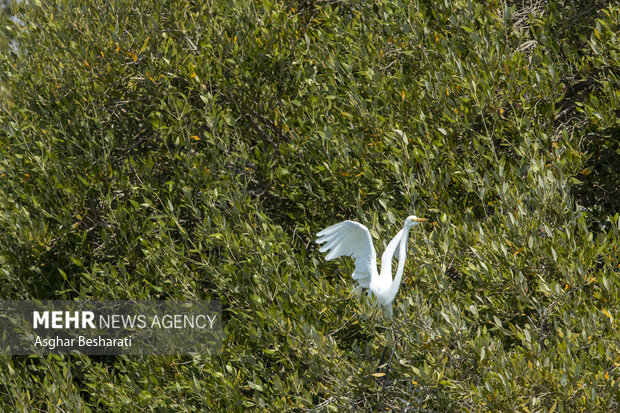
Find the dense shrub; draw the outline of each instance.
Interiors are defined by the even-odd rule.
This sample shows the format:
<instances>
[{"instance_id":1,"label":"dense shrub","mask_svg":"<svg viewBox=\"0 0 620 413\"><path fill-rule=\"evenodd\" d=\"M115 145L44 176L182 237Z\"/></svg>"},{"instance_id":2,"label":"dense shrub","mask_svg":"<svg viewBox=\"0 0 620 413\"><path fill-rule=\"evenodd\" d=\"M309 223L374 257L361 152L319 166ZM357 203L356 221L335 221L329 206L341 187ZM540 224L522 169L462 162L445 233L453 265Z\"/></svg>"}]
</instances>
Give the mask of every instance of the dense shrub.
<instances>
[{"instance_id":1,"label":"dense shrub","mask_svg":"<svg viewBox=\"0 0 620 413\"><path fill-rule=\"evenodd\" d=\"M3 11L0 71L0 292L2 299L222 299L226 337L221 355L210 357L2 357L0 399L4 410L121 411L221 411L311 409L318 411L394 409L400 411L612 411L620 409L619 271L620 181L620 8L604 1L389 1L165 1L93 0L78 2L54 0L11 3ZM412 212L433 222L413 231L403 285L396 299L393 325L361 294L352 293L352 261L326 262L313 242L316 231L345 218L367 224L380 252ZM389 375L374 378L383 349L397 343Z\"/></svg>"}]
</instances>

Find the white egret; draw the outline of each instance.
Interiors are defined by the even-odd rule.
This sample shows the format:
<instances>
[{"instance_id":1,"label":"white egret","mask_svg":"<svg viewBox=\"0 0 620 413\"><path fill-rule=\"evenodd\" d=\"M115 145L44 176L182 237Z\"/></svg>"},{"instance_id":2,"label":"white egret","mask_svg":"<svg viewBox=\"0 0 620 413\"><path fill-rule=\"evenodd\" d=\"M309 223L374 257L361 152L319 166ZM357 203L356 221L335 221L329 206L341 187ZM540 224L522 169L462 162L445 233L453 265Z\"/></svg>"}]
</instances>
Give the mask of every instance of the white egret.
<instances>
[{"instance_id":1,"label":"white egret","mask_svg":"<svg viewBox=\"0 0 620 413\"><path fill-rule=\"evenodd\" d=\"M343 256L348 256L353 258L355 262L355 269L352 275L360 286L369 290L368 295L374 294L379 304L385 308L388 316L392 320L392 303L399 289L402 279L407 252L408 236L411 228L428 220L411 215L405 221L404 226L389 243L381 258L381 272L377 271L376 253L370 233L366 226L354 221L347 220L324 229L318 233L316 242L324 245L320 248L320 252L327 252L326 261ZM392 280L392 259L394 255L398 261L398 265L395 277Z\"/></svg>"}]
</instances>

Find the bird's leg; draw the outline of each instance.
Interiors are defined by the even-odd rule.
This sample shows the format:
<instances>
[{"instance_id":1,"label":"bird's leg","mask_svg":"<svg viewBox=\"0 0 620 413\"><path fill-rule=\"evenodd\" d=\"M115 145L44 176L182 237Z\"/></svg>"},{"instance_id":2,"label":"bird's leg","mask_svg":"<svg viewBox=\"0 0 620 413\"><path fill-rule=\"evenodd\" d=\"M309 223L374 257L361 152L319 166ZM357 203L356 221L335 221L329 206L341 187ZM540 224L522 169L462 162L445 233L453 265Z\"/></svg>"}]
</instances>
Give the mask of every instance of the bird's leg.
<instances>
[{"instance_id":1,"label":"bird's leg","mask_svg":"<svg viewBox=\"0 0 620 413\"><path fill-rule=\"evenodd\" d=\"M386 346L383 351L378 365L376 370L379 371L384 362L386 353L388 349L388 346Z\"/></svg>"},{"instance_id":2,"label":"bird's leg","mask_svg":"<svg viewBox=\"0 0 620 413\"><path fill-rule=\"evenodd\" d=\"M384 349L378 365L376 369L378 373L382 365L383 365L388 348L387 345ZM381 311L380 309L378 313L375 311L373 315L374 317L373 325L376 321L377 317L381 316L380 315L380 311Z\"/></svg>"},{"instance_id":3,"label":"bird's leg","mask_svg":"<svg viewBox=\"0 0 620 413\"><path fill-rule=\"evenodd\" d=\"M383 391L384 391L386 385L391 364L398 340L397 339L394 327L394 323L392 319L391 321L392 333L392 337L394 341L393 348L386 366L385 374L383 384ZM386 349L384 350L384 354L388 347L386 345Z\"/></svg>"}]
</instances>

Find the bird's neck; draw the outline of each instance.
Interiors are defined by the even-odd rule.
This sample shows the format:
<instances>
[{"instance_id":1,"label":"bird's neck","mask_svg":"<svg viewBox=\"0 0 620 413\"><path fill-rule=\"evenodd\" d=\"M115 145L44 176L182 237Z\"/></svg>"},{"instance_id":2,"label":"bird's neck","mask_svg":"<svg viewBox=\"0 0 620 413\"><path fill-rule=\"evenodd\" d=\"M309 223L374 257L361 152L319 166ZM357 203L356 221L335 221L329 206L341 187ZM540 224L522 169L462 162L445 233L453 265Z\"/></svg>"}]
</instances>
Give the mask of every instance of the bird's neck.
<instances>
[{"instance_id":1,"label":"bird's neck","mask_svg":"<svg viewBox=\"0 0 620 413\"><path fill-rule=\"evenodd\" d=\"M410 229L407 225L402 231L402 235L398 244L399 254L400 259L399 260L397 269L395 277L391 283L388 292L387 296L390 301L394 299L397 293L401 283L405 265L406 257L406 249L408 241L408 237ZM390 274L391 279L391 259L389 260Z\"/></svg>"},{"instance_id":2,"label":"bird's neck","mask_svg":"<svg viewBox=\"0 0 620 413\"><path fill-rule=\"evenodd\" d=\"M391 282L392 278L392 260L395 254L400 247L402 237L405 229L403 228L397 233L387 246L381 257L381 270L380 277L383 279L388 278Z\"/></svg>"}]
</instances>

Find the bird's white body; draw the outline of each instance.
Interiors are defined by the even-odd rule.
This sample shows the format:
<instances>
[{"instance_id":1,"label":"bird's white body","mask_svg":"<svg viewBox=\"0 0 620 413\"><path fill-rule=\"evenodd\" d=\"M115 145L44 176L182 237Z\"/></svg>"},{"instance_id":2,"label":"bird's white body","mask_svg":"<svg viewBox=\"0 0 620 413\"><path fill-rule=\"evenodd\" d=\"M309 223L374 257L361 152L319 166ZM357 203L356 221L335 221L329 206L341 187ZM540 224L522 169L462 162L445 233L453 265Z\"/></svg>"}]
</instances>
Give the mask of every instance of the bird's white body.
<instances>
[{"instance_id":1,"label":"bird's white body","mask_svg":"<svg viewBox=\"0 0 620 413\"><path fill-rule=\"evenodd\" d=\"M355 259L355 268L353 276L360 286L369 290L369 296L374 294L378 303L386 309L388 316L392 319L392 303L399 289L402 279L407 252L408 236L411 228L427 220L410 215L405 221L404 227L389 243L381 258L381 271L377 272L377 265L376 254L369 230L363 225L357 222L347 220L327 228L318 233L316 243L321 244L326 244L321 247L320 252L327 252L326 261L346 255ZM397 257L398 265L394 280L392 276L392 257Z\"/></svg>"}]
</instances>

